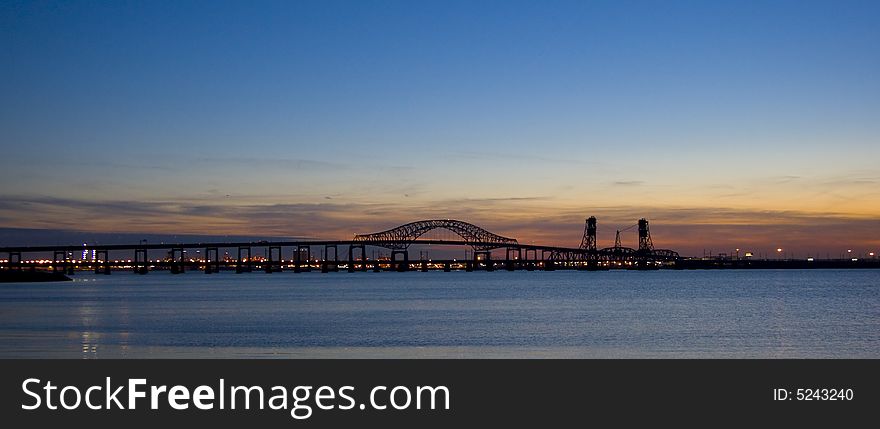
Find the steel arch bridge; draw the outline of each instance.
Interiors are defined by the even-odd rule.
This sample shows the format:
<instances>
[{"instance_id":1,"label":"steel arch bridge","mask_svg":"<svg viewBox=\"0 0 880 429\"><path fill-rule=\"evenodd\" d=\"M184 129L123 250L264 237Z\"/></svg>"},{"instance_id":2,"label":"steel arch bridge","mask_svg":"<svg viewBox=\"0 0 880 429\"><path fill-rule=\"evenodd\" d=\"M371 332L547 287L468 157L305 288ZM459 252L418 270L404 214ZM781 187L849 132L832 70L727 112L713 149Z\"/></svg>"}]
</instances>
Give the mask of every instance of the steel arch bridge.
<instances>
[{"instance_id":1,"label":"steel arch bridge","mask_svg":"<svg viewBox=\"0 0 880 429\"><path fill-rule=\"evenodd\" d=\"M470 246L479 251L485 251L518 244L516 239L509 238L498 235L472 224L463 221L448 219L438 219L436 220L425 220L408 223L385 231L369 234L359 234L354 237L354 241L395 250L406 249L425 233L435 229L445 229L453 232L458 235Z\"/></svg>"}]
</instances>

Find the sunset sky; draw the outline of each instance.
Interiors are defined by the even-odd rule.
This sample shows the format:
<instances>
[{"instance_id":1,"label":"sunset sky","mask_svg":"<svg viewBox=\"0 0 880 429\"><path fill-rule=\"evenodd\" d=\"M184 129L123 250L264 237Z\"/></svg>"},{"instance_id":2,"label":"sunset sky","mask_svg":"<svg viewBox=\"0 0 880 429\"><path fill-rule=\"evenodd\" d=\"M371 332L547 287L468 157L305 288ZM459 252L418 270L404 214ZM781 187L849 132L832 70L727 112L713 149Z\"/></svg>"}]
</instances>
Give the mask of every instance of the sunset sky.
<instances>
[{"instance_id":1,"label":"sunset sky","mask_svg":"<svg viewBox=\"0 0 880 429\"><path fill-rule=\"evenodd\" d=\"M343 238L425 218L457 218L527 242L578 246L585 216L599 217L600 246L612 245L614 230L650 218L655 245L691 254L729 252L736 247L766 252L779 247L802 254L880 251L880 2L874 1L287 1L1 2L0 15L0 227L69 229L86 231L256 235ZM634 233L623 242L635 246Z\"/></svg>"}]
</instances>

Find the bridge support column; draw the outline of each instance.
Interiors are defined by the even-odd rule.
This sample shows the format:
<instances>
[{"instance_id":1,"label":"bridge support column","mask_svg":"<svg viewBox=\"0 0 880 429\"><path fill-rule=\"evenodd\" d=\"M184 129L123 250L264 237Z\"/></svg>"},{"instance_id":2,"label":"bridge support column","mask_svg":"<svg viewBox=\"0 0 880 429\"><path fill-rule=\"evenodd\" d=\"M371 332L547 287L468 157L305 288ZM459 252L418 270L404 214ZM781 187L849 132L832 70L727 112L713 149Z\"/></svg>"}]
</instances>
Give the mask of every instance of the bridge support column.
<instances>
[{"instance_id":1,"label":"bridge support column","mask_svg":"<svg viewBox=\"0 0 880 429\"><path fill-rule=\"evenodd\" d=\"M251 272L252 270L252 263L251 246L239 246L238 249L237 262L236 269L236 273ZM244 250L247 255L245 259L243 259L242 254Z\"/></svg>"},{"instance_id":2,"label":"bridge support column","mask_svg":"<svg viewBox=\"0 0 880 429\"><path fill-rule=\"evenodd\" d=\"M109 252L106 250L96 250L95 255L94 268L95 274L111 275L111 267L109 259Z\"/></svg>"},{"instance_id":3,"label":"bridge support column","mask_svg":"<svg viewBox=\"0 0 880 429\"><path fill-rule=\"evenodd\" d=\"M281 246L267 246L267 252L268 260L265 268L265 272L270 274L274 272L282 272L283 268L282 266L283 264L282 250ZM277 252L277 261L274 256Z\"/></svg>"},{"instance_id":4,"label":"bridge support column","mask_svg":"<svg viewBox=\"0 0 880 429\"><path fill-rule=\"evenodd\" d=\"M428 261L424 260L422 260L421 263L421 272L428 272Z\"/></svg>"},{"instance_id":5,"label":"bridge support column","mask_svg":"<svg viewBox=\"0 0 880 429\"><path fill-rule=\"evenodd\" d=\"M180 274L184 273L185 269L185 257L183 248L172 248L170 252L171 256L171 265L170 270L172 274Z\"/></svg>"},{"instance_id":6,"label":"bridge support column","mask_svg":"<svg viewBox=\"0 0 880 429\"><path fill-rule=\"evenodd\" d=\"M362 245L361 247L362 255L362 260L361 271L366 272L368 271L368 257L366 251L366 245Z\"/></svg>"},{"instance_id":7,"label":"bridge support column","mask_svg":"<svg viewBox=\"0 0 880 429\"><path fill-rule=\"evenodd\" d=\"M443 271L446 272L451 272L451 263L447 261L447 262L444 263L444 267Z\"/></svg>"},{"instance_id":8,"label":"bridge support column","mask_svg":"<svg viewBox=\"0 0 880 429\"><path fill-rule=\"evenodd\" d=\"M72 275L74 271L73 265L66 251L53 251L53 261L52 268L54 272L60 271L65 274Z\"/></svg>"},{"instance_id":9,"label":"bridge support column","mask_svg":"<svg viewBox=\"0 0 880 429\"><path fill-rule=\"evenodd\" d=\"M311 246L307 245L297 245L294 257L295 264L294 272L298 273L302 271L310 271L310 264L311 254L310 252ZM306 257L305 259L306 263L305 267L302 267L302 253L304 250L306 253Z\"/></svg>"},{"instance_id":10,"label":"bridge support column","mask_svg":"<svg viewBox=\"0 0 880 429\"><path fill-rule=\"evenodd\" d=\"M62 269L62 273L66 271L66 252L62 251L53 251L53 259L52 268L53 272L56 272Z\"/></svg>"},{"instance_id":11,"label":"bridge support column","mask_svg":"<svg viewBox=\"0 0 880 429\"><path fill-rule=\"evenodd\" d=\"M75 265L74 261L70 256L66 261L66 270L65 274L69 276L75 274Z\"/></svg>"},{"instance_id":12,"label":"bridge support column","mask_svg":"<svg viewBox=\"0 0 880 429\"><path fill-rule=\"evenodd\" d=\"M586 266L587 271L594 271L598 270L598 258L594 255L587 255L587 259Z\"/></svg>"},{"instance_id":13,"label":"bridge support column","mask_svg":"<svg viewBox=\"0 0 880 429\"><path fill-rule=\"evenodd\" d=\"M494 271L494 265L491 259L491 251L474 251L474 269L480 269L480 261L481 261L480 257L482 254L483 258L482 260L485 264L485 271Z\"/></svg>"},{"instance_id":14,"label":"bridge support column","mask_svg":"<svg viewBox=\"0 0 880 429\"><path fill-rule=\"evenodd\" d=\"M337 245L333 244L325 245L324 258L322 262L322 273L326 273L330 271L338 271L338 252ZM329 251L332 247L333 251L333 255L332 265L329 256Z\"/></svg>"},{"instance_id":15,"label":"bridge support column","mask_svg":"<svg viewBox=\"0 0 880 429\"><path fill-rule=\"evenodd\" d=\"M219 273L220 269L219 250L217 247L207 247L205 250L205 271L204 269L205 274Z\"/></svg>"},{"instance_id":16,"label":"bridge support column","mask_svg":"<svg viewBox=\"0 0 880 429\"><path fill-rule=\"evenodd\" d=\"M505 255L505 269L508 271L513 271L516 269L515 264L519 261L519 257L516 258L516 262L512 261L510 255L512 251L516 251L519 249L506 248Z\"/></svg>"},{"instance_id":17,"label":"bridge support column","mask_svg":"<svg viewBox=\"0 0 880 429\"><path fill-rule=\"evenodd\" d=\"M408 271L409 265L408 250L404 249L402 250L396 249L391 251L391 261L392 269L402 272L404 271ZM399 254L403 256L403 260L398 262L396 256Z\"/></svg>"},{"instance_id":18,"label":"bridge support column","mask_svg":"<svg viewBox=\"0 0 880 429\"><path fill-rule=\"evenodd\" d=\"M136 248L135 251L133 263L133 269L134 273L143 275L148 273L149 267L148 252L146 248Z\"/></svg>"},{"instance_id":19,"label":"bridge support column","mask_svg":"<svg viewBox=\"0 0 880 429\"><path fill-rule=\"evenodd\" d=\"M533 271L537 264L537 249L526 249L525 254L525 262L527 271ZM531 258L529 256L529 251L533 252Z\"/></svg>"},{"instance_id":20,"label":"bridge support column","mask_svg":"<svg viewBox=\"0 0 880 429\"><path fill-rule=\"evenodd\" d=\"M380 261L377 260L373 262L373 272L381 272Z\"/></svg>"},{"instance_id":21,"label":"bridge support column","mask_svg":"<svg viewBox=\"0 0 880 429\"><path fill-rule=\"evenodd\" d=\"M361 271L367 271L367 256L365 246L364 244L353 244L349 245L348 254L348 272L354 272L355 268L354 249L361 249Z\"/></svg>"},{"instance_id":22,"label":"bridge support column","mask_svg":"<svg viewBox=\"0 0 880 429\"><path fill-rule=\"evenodd\" d=\"M21 252L8 252L7 267L10 271L14 268L20 271L22 269L22 265Z\"/></svg>"}]
</instances>

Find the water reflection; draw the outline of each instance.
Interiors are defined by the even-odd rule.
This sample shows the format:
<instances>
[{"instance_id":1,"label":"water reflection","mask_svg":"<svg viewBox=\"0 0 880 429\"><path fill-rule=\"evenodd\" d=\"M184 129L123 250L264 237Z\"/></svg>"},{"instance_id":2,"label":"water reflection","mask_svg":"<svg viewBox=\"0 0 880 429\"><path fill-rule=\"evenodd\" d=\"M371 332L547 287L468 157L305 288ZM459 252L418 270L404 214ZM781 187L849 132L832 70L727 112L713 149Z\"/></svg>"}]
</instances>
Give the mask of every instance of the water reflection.
<instances>
[{"instance_id":1,"label":"water reflection","mask_svg":"<svg viewBox=\"0 0 880 429\"><path fill-rule=\"evenodd\" d=\"M98 350L98 343L100 335L88 331L84 331L81 335L82 358L86 359L91 358L96 358Z\"/></svg>"},{"instance_id":2,"label":"water reflection","mask_svg":"<svg viewBox=\"0 0 880 429\"><path fill-rule=\"evenodd\" d=\"M415 273L292 274L199 276L195 275L101 276L71 285L0 285L0 357L46 358L183 357L766 357L851 357L880 358L880 270L813 270L804 272L790 271L685 272Z\"/></svg>"}]
</instances>

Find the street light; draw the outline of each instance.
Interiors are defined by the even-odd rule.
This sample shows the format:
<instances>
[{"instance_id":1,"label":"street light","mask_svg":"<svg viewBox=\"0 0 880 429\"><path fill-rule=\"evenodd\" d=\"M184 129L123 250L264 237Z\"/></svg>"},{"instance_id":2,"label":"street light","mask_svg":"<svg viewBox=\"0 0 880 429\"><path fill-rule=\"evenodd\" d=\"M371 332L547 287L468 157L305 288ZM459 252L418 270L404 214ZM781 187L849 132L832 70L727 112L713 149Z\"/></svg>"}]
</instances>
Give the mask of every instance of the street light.
<instances>
[{"instance_id":1,"label":"street light","mask_svg":"<svg viewBox=\"0 0 880 429\"><path fill-rule=\"evenodd\" d=\"M784 250L781 248L777 248L777 250L776 248L778 259L781 254L781 252Z\"/></svg>"}]
</instances>

